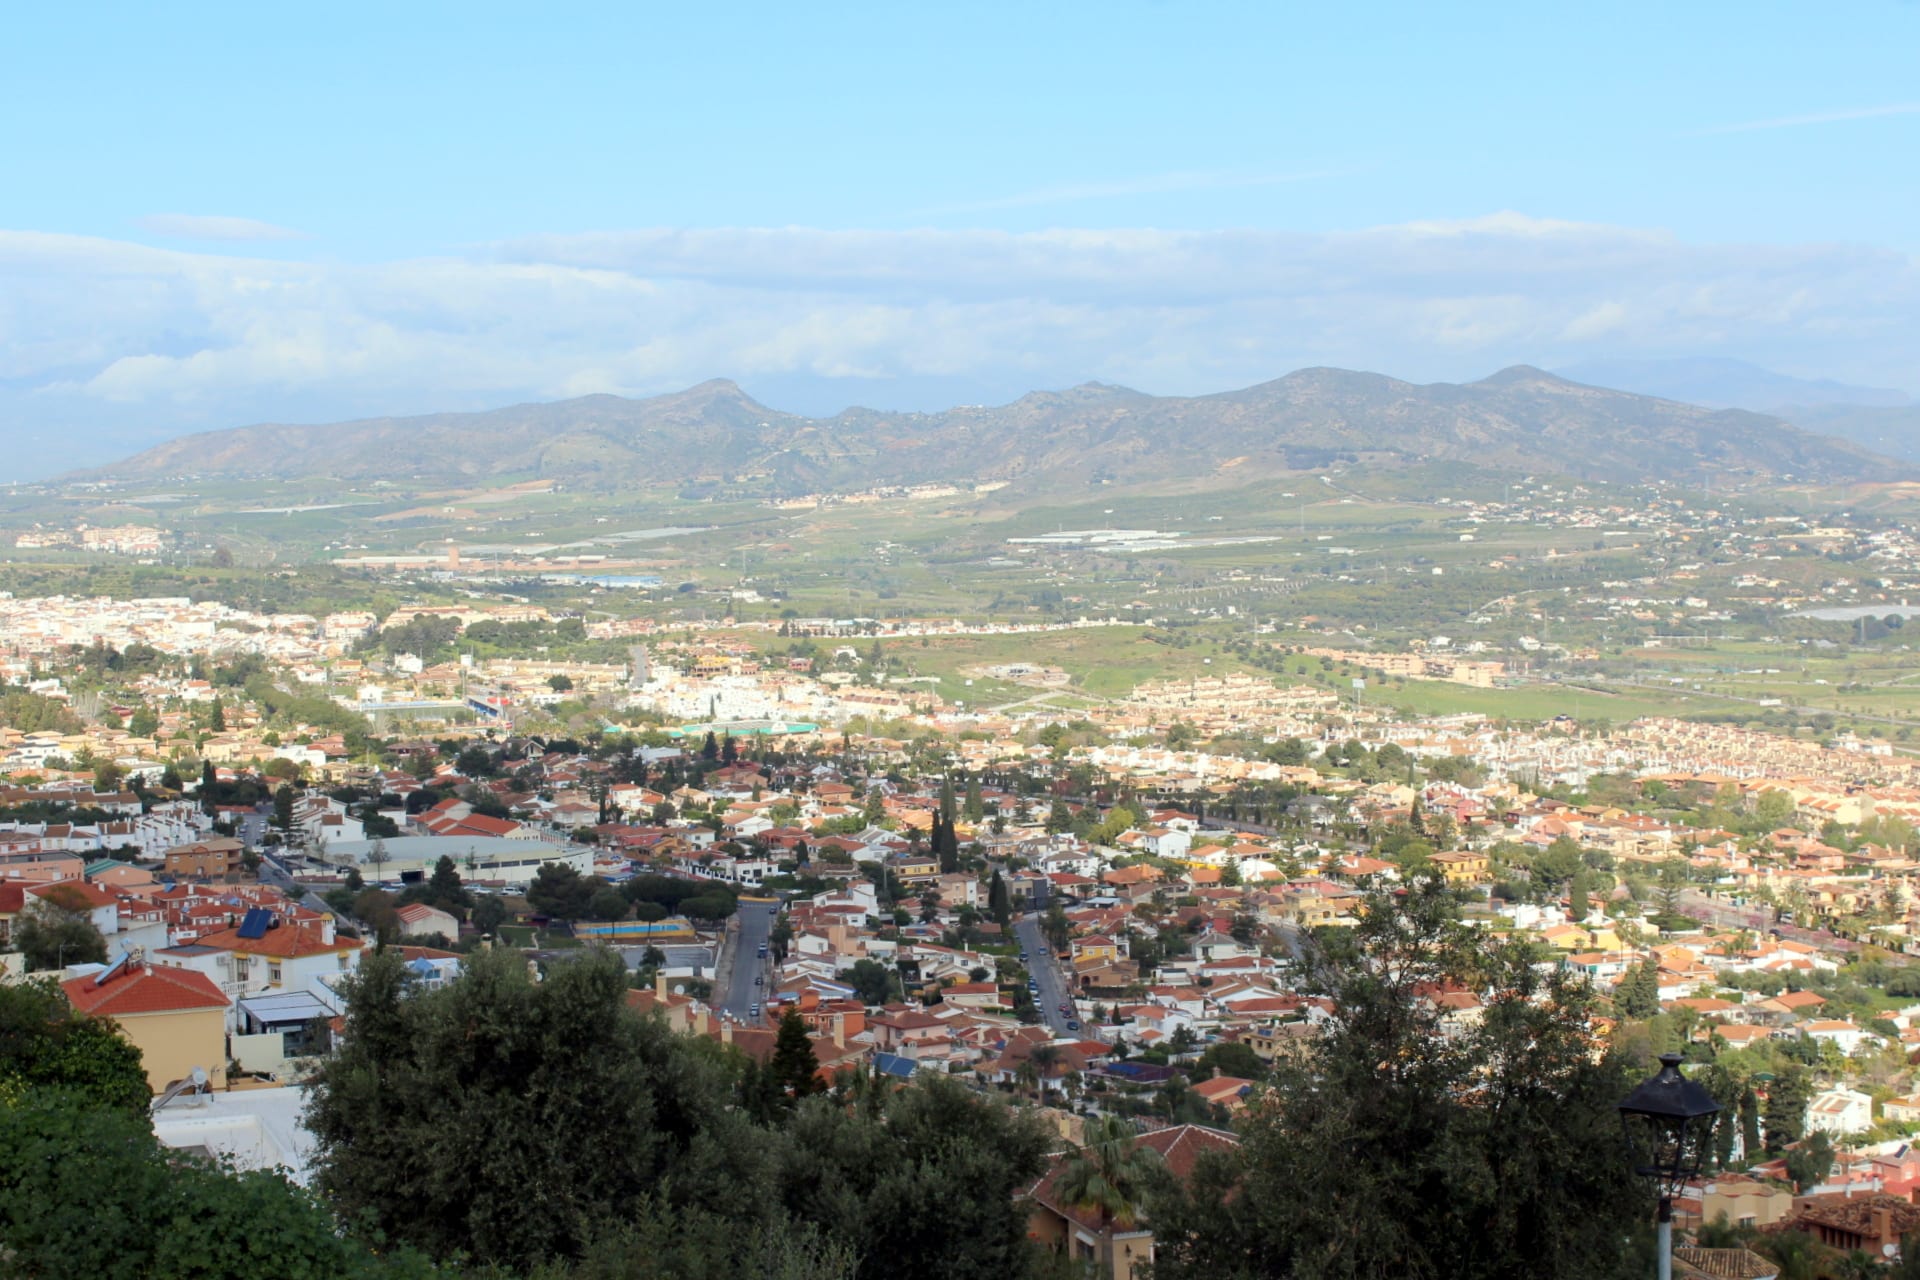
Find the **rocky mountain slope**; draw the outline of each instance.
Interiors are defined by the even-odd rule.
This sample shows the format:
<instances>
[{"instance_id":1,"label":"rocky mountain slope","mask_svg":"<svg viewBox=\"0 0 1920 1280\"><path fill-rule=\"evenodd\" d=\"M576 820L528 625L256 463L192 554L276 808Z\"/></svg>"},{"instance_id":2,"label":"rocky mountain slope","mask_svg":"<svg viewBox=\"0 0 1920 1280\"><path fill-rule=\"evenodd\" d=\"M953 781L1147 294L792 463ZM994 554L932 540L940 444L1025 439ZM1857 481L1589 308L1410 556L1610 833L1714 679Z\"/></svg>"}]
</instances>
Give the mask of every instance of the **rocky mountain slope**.
<instances>
[{"instance_id":1,"label":"rocky mountain slope","mask_svg":"<svg viewBox=\"0 0 1920 1280\"><path fill-rule=\"evenodd\" d=\"M640 400L601 395L471 413L376 419L318 426L260 425L184 437L90 475L148 478L217 474L461 484L550 477L584 489L747 482L779 492L940 480L1010 480L1040 490L1053 481L1192 481L1227 472L1238 485L1263 474L1323 467L1337 460L1383 463L1439 460L1620 481L1699 477L1834 480L1886 478L1902 468L1854 444L1805 432L1777 418L1738 410L1716 410L1577 383L1520 365L1474 383L1418 385L1375 374L1316 367L1239 391L1193 397L1158 397L1102 384L1030 394L1006 405L909 414L852 408L829 419L806 418L763 407L732 382L717 379L682 392Z\"/></svg>"}]
</instances>

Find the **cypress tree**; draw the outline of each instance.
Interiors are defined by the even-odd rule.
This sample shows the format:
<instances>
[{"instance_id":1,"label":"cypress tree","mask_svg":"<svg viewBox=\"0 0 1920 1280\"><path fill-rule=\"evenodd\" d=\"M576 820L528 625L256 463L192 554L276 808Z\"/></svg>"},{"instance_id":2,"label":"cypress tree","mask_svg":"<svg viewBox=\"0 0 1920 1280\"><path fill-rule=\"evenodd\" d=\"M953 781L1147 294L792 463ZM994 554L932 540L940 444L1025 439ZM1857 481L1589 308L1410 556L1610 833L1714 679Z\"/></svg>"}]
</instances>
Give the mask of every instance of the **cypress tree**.
<instances>
[{"instance_id":1,"label":"cypress tree","mask_svg":"<svg viewBox=\"0 0 1920 1280\"><path fill-rule=\"evenodd\" d=\"M1011 906L1010 891L999 870L995 869L990 880L988 895L988 912L1003 929L1010 927L1011 917Z\"/></svg>"},{"instance_id":2,"label":"cypress tree","mask_svg":"<svg viewBox=\"0 0 1920 1280\"><path fill-rule=\"evenodd\" d=\"M1762 1150L1759 1122L1760 1108L1756 1092L1750 1086L1743 1089L1738 1104L1742 1159L1750 1162L1757 1159Z\"/></svg>"}]
</instances>

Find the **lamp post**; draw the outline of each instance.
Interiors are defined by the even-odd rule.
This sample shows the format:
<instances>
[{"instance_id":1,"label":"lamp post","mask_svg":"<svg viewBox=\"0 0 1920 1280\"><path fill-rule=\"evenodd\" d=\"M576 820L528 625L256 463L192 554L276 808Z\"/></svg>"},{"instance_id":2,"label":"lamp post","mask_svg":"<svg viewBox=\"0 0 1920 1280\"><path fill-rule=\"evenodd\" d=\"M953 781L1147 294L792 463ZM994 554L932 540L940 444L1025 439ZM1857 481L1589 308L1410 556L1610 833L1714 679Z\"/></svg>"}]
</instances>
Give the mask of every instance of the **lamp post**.
<instances>
[{"instance_id":1,"label":"lamp post","mask_svg":"<svg viewBox=\"0 0 1920 1280\"><path fill-rule=\"evenodd\" d=\"M1657 1263L1659 1280L1670 1280L1672 1252L1672 1201L1687 1181L1699 1173L1709 1147L1720 1107L1706 1088L1685 1078L1679 1070L1680 1053L1661 1054L1661 1071L1637 1087L1618 1107L1633 1156L1635 1174L1648 1180L1657 1195Z\"/></svg>"}]
</instances>

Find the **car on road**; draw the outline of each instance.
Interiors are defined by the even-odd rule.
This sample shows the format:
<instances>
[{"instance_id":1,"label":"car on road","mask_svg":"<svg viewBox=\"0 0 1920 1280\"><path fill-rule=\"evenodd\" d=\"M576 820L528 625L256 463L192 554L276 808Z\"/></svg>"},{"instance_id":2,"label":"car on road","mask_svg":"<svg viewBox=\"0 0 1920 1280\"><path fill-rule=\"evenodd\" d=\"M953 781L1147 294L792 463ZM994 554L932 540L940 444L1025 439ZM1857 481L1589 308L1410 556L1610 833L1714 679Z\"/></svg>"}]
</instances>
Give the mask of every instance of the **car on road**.
<instances>
[{"instance_id":1,"label":"car on road","mask_svg":"<svg viewBox=\"0 0 1920 1280\"><path fill-rule=\"evenodd\" d=\"M757 975L755 979L755 986L765 986L765 979L764 975Z\"/></svg>"},{"instance_id":2,"label":"car on road","mask_svg":"<svg viewBox=\"0 0 1920 1280\"><path fill-rule=\"evenodd\" d=\"M760 1016L761 1012L761 1007L760 1003L756 1001L750 1006L750 1016L756 1018Z\"/></svg>"},{"instance_id":3,"label":"car on road","mask_svg":"<svg viewBox=\"0 0 1920 1280\"><path fill-rule=\"evenodd\" d=\"M1019 954L1018 958L1023 964L1029 961L1029 954L1023 950Z\"/></svg>"},{"instance_id":4,"label":"car on road","mask_svg":"<svg viewBox=\"0 0 1920 1280\"><path fill-rule=\"evenodd\" d=\"M1080 1023L1076 1020L1069 1019L1066 1024L1066 1028L1071 1031L1078 1031L1080 1028Z\"/></svg>"}]
</instances>

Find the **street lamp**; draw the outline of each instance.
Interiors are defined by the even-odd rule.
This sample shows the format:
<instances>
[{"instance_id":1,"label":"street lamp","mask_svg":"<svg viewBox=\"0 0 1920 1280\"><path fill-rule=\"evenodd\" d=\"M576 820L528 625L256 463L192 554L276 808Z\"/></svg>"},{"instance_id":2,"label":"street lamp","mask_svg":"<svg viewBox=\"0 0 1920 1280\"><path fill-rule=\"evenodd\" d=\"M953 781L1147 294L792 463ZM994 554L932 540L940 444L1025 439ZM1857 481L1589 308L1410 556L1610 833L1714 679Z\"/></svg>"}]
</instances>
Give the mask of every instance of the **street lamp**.
<instances>
[{"instance_id":1,"label":"street lamp","mask_svg":"<svg viewBox=\"0 0 1920 1280\"><path fill-rule=\"evenodd\" d=\"M1657 1223L1658 1277L1671 1280L1671 1202L1687 1181L1698 1174L1708 1151L1720 1107L1706 1088L1685 1078L1679 1070L1680 1053L1661 1054L1661 1069L1655 1076L1641 1084L1617 1106L1633 1156L1635 1174L1650 1181L1658 1200Z\"/></svg>"}]
</instances>

